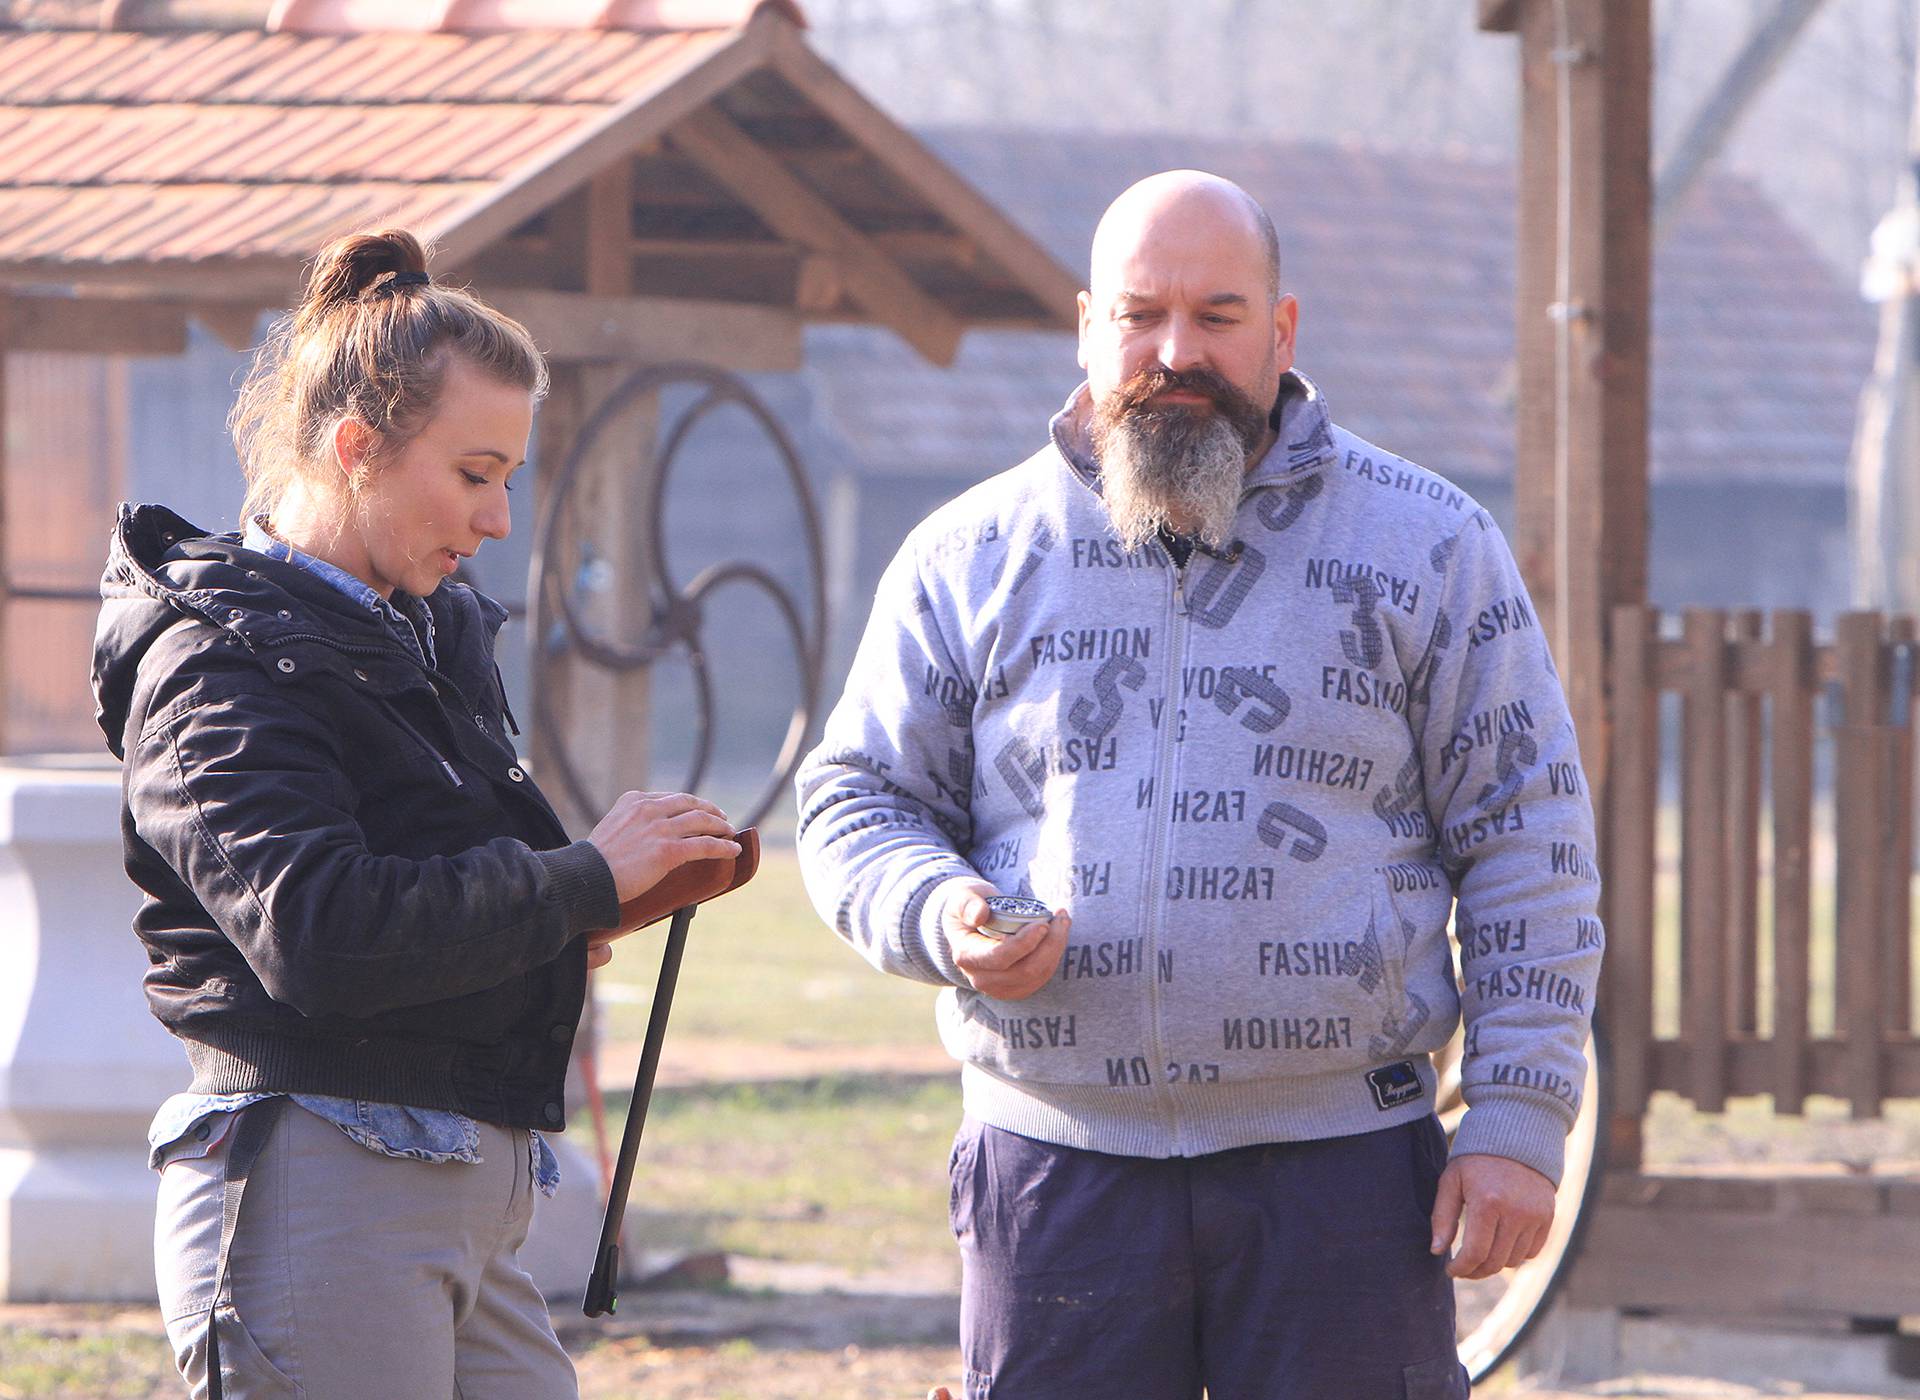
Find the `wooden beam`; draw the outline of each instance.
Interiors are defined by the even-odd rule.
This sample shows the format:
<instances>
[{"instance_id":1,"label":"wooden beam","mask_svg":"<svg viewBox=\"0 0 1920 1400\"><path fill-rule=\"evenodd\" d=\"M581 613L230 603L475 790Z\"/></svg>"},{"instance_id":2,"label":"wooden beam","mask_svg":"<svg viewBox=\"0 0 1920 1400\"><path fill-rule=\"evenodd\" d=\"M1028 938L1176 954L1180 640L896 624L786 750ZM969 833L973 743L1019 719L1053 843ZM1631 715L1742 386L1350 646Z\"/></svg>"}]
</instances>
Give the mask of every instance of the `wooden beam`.
<instances>
[{"instance_id":1,"label":"wooden beam","mask_svg":"<svg viewBox=\"0 0 1920 1400\"><path fill-rule=\"evenodd\" d=\"M247 300L275 308L293 305L301 290L302 264L298 258L234 257L200 261L173 261L95 264L36 259L0 264L0 287L39 288L50 286L86 288L89 294L126 300L183 298L225 302Z\"/></svg>"},{"instance_id":2,"label":"wooden beam","mask_svg":"<svg viewBox=\"0 0 1920 1400\"><path fill-rule=\"evenodd\" d=\"M770 9L761 11L736 36L716 43L703 40L688 43L692 57L655 73L651 80L555 151L543 153L541 160L497 185L428 231L451 262L463 262L489 243L505 235L599 171L644 150L666 130L768 61L775 32L792 26Z\"/></svg>"},{"instance_id":3,"label":"wooden beam","mask_svg":"<svg viewBox=\"0 0 1920 1400\"><path fill-rule=\"evenodd\" d=\"M953 227L960 230L1034 299L1046 325L1068 331L1076 326L1075 298L1082 282L999 209L812 52L801 33L790 26L769 25L774 62L778 72L870 152L891 178L923 199Z\"/></svg>"},{"instance_id":4,"label":"wooden beam","mask_svg":"<svg viewBox=\"0 0 1920 1400\"><path fill-rule=\"evenodd\" d=\"M793 311L747 305L656 297L613 297L529 289L504 289L487 295L488 302L526 326L551 359L561 362L702 360L745 372L778 372L799 369L802 359L802 322Z\"/></svg>"},{"instance_id":5,"label":"wooden beam","mask_svg":"<svg viewBox=\"0 0 1920 1400\"><path fill-rule=\"evenodd\" d=\"M248 350L255 346L260 317L263 311L271 309L250 303L195 302L189 308L192 315L228 349L239 352Z\"/></svg>"},{"instance_id":6,"label":"wooden beam","mask_svg":"<svg viewBox=\"0 0 1920 1400\"><path fill-rule=\"evenodd\" d=\"M632 163L630 157L615 162L594 176L587 185L584 266L586 289L589 293L622 296L632 292L633 194Z\"/></svg>"},{"instance_id":7,"label":"wooden beam","mask_svg":"<svg viewBox=\"0 0 1920 1400\"><path fill-rule=\"evenodd\" d=\"M1920 1278L1911 1264L1920 1248L1920 1216L1906 1182L1820 1178L1698 1183L1719 1188L1728 1205L1717 1208L1709 1192L1661 1189L1694 1184L1693 1180L1638 1177L1623 1188L1608 1180L1609 1197L1595 1209L1563 1295L1573 1304L1614 1309L1645 1309L1718 1316L1890 1317L1920 1313ZM1646 1205L1616 1199L1641 1182Z\"/></svg>"},{"instance_id":8,"label":"wooden beam","mask_svg":"<svg viewBox=\"0 0 1920 1400\"><path fill-rule=\"evenodd\" d=\"M182 305L103 298L8 296L6 346L9 352L57 352L99 354L168 355L181 353L186 347L186 308Z\"/></svg>"},{"instance_id":9,"label":"wooden beam","mask_svg":"<svg viewBox=\"0 0 1920 1400\"><path fill-rule=\"evenodd\" d=\"M730 238L705 239L690 237L641 236L634 240L631 253L638 258L778 259L798 256L792 244L783 240ZM965 237L956 234L914 230L869 232L866 236L893 258L943 261L971 270L980 260L979 249Z\"/></svg>"},{"instance_id":10,"label":"wooden beam","mask_svg":"<svg viewBox=\"0 0 1920 1400\"><path fill-rule=\"evenodd\" d=\"M964 329L956 317L910 278L898 264L790 172L776 157L754 142L717 109L708 107L688 117L671 130L668 138L778 233L836 260L847 295L935 364L951 364Z\"/></svg>"},{"instance_id":11,"label":"wooden beam","mask_svg":"<svg viewBox=\"0 0 1920 1400\"><path fill-rule=\"evenodd\" d=\"M1513 32L1519 28L1519 15L1523 0L1478 0L1478 26L1482 31L1497 32Z\"/></svg>"}]
</instances>

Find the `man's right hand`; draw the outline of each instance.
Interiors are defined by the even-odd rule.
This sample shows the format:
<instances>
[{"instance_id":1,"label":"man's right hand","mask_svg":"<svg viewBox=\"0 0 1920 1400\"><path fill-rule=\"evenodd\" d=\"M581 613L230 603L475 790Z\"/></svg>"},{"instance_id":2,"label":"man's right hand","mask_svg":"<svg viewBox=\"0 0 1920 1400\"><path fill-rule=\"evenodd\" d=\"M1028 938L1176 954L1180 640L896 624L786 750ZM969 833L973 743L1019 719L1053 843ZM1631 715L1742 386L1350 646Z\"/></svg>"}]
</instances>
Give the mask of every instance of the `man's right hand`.
<instances>
[{"instance_id":1,"label":"man's right hand","mask_svg":"<svg viewBox=\"0 0 1920 1400\"><path fill-rule=\"evenodd\" d=\"M1034 994L1050 980L1060 964L1068 939L1072 918L1063 910L1056 910L1051 921L1031 923L1018 934L1001 937L979 931L991 916L985 898L999 891L986 881L961 879L950 883L935 895L943 900L941 927L957 967L977 991L1000 1000L1022 1000Z\"/></svg>"}]
</instances>

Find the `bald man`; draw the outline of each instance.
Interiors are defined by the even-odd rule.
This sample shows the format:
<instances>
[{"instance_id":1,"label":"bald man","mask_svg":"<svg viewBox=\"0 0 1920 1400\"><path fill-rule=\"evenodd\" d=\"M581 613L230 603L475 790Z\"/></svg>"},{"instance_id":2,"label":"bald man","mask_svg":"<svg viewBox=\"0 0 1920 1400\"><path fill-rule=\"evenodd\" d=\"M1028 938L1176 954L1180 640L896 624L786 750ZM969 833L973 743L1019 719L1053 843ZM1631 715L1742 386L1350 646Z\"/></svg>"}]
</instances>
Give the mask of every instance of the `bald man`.
<instances>
[{"instance_id":1,"label":"bald man","mask_svg":"<svg viewBox=\"0 0 1920 1400\"><path fill-rule=\"evenodd\" d=\"M1601 945L1591 817L1568 711L1518 569L1491 518L1454 485L1341 429L1294 362L1298 319L1270 219L1242 189L1213 176L1181 170L1130 187L1101 219L1079 311L1080 386L1052 422L1047 447L942 508L910 534L885 576L845 693L798 779L802 867L819 913L881 971L940 985L939 1031L962 1067L965 1113L950 1160L952 1224L962 1249L965 1397L1210 1400L1436 1400L1468 1394L1455 1351L1451 1277L1482 1278L1533 1255L1544 1240L1576 1098ZM1435 1117L1431 1056L1465 1015L1464 1116L1450 1147Z\"/></svg>"}]
</instances>

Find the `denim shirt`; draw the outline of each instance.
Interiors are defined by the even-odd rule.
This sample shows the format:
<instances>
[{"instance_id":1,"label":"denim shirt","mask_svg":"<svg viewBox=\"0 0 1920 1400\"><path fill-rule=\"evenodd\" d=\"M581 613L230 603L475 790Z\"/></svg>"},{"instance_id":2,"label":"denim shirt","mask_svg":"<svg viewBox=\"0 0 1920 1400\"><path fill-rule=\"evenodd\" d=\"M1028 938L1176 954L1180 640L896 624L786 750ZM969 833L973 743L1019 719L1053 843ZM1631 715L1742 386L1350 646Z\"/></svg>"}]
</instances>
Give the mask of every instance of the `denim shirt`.
<instances>
[{"instance_id":1,"label":"denim shirt","mask_svg":"<svg viewBox=\"0 0 1920 1400\"><path fill-rule=\"evenodd\" d=\"M293 1103L337 1126L358 1144L380 1154L430 1162L480 1163L478 1124L460 1113L309 1094L289 1094ZM419 600L396 592L391 603L361 580L327 562L291 548L268 533L261 519L249 521L242 541L246 548L305 569L383 617L407 651L429 668L436 662L431 614ZM257 1092L240 1094L176 1094L164 1102L149 1128L150 1166L159 1169L166 1161L202 1154L220 1141L228 1126L228 1117L248 1105L277 1095ZM531 1131L529 1147L531 1171L542 1194L551 1198L560 1180L556 1156L539 1131Z\"/></svg>"}]
</instances>

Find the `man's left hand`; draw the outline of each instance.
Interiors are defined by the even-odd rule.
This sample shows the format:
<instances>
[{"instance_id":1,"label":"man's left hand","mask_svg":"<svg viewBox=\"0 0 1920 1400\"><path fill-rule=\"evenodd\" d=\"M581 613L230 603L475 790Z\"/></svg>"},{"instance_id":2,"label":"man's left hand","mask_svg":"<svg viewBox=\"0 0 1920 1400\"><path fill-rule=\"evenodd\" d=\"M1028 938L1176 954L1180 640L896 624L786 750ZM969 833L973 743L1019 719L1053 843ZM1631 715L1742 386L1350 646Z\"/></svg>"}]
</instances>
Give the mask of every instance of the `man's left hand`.
<instances>
[{"instance_id":1,"label":"man's left hand","mask_svg":"<svg viewBox=\"0 0 1920 1400\"><path fill-rule=\"evenodd\" d=\"M1459 1247L1446 1268L1451 1277L1473 1280L1483 1279L1534 1257L1546 1241L1555 1210L1555 1187L1544 1174L1510 1159L1486 1154L1469 1154L1451 1159L1439 1181L1432 1221L1432 1253L1444 1254L1459 1233Z\"/></svg>"}]
</instances>

